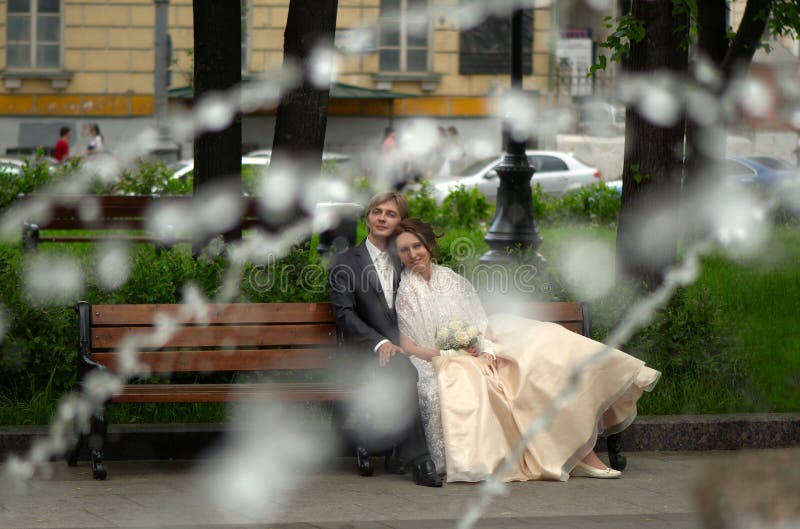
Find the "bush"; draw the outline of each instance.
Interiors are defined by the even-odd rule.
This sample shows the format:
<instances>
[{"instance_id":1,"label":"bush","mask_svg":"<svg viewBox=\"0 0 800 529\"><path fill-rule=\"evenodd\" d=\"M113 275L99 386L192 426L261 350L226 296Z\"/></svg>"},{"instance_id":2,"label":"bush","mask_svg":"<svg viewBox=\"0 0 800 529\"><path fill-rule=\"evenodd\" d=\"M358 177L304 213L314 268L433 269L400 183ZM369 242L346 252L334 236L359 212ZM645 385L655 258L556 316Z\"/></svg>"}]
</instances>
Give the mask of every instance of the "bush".
<instances>
[{"instance_id":1,"label":"bush","mask_svg":"<svg viewBox=\"0 0 800 529\"><path fill-rule=\"evenodd\" d=\"M0 210L8 207L17 199L20 194L30 194L50 183L57 181L79 164L79 161L75 160L65 164L53 165L46 159L40 151L35 159L25 159L21 175L18 176L9 172L0 171Z\"/></svg>"},{"instance_id":2,"label":"bush","mask_svg":"<svg viewBox=\"0 0 800 529\"><path fill-rule=\"evenodd\" d=\"M44 390L58 396L74 387L77 350L77 317L72 304L43 307L32 305L26 297L22 280L24 261L19 245L0 244L0 267L6 272L0 286L0 400L28 401ZM81 298L93 304L140 303L180 303L186 286L195 285L210 301L219 294L230 263L223 257L205 257L193 258L188 245L180 245L172 249L156 253L151 245L135 245L131 257L132 264L129 278L120 289L109 291L100 286L96 273L94 247L82 245L59 245L56 252L49 246L39 252L44 255L49 251L55 254L67 249L70 256L78 261L86 276L86 288ZM247 264L241 275L241 289L234 302L328 301L327 266L318 256L313 241L297 246L286 258L267 263L266 269Z\"/></svg>"},{"instance_id":3,"label":"bush","mask_svg":"<svg viewBox=\"0 0 800 529\"><path fill-rule=\"evenodd\" d=\"M737 351L734 329L718 304L713 304L709 289L696 285L689 288L679 289L664 309L659 312L651 323L634 334L621 348L663 373L654 396L645 396L640 403L640 412L644 414L719 413L765 410L756 404L762 394L748 374ZM618 288L616 293L592 305L595 338L603 341L632 305L639 293L633 285Z\"/></svg>"},{"instance_id":4,"label":"bush","mask_svg":"<svg viewBox=\"0 0 800 529\"><path fill-rule=\"evenodd\" d=\"M619 214L620 200L619 194L613 189L607 186L602 182L588 186L584 186L566 193L560 197L554 197L545 193L542 187L537 183L533 190L532 196L534 216L536 220L551 223L578 222L591 222L605 224L616 222Z\"/></svg>"},{"instance_id":5,"label":"bush","mask_svg":"<svg viewBox=\"0 0 800 529\"><path fill-rule=\"evenodd\" d=\"M191 194L193 189L193 178L172 179L172 170L160 161L152 162L142 161L135 170L128 169L124 170L118 181L108 190L114 194L135 195L178 195Z\"/></svg>"}]
</instances>

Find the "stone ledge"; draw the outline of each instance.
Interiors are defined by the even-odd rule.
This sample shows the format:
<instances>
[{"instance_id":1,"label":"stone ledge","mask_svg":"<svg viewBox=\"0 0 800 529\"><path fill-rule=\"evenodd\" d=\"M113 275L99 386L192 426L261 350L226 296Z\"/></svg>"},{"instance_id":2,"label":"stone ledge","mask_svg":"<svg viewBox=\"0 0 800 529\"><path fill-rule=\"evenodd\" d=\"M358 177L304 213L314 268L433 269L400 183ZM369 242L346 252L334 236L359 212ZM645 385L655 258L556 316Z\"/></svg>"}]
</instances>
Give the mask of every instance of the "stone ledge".
<instances>
[{"instance_id":1,"label":"stone ledge","mask_svg":"<svg viewBox=\"0 0 800 529\"><path fill-rule=\"evenodd\" d=\"M800 413L771 414L687 415L653 416L641 416L623 433L622 442L624 451L695 451L780 448L800 446ZM113 425L109 426L106 460L191 459L202 457L221 437L225 430L223 424L147 424L143 425ZM48 429L44 426L1 426L0 431L0 460L5 460L9 454L25 452L35 437L45 435ZM308 427L310 432L321 432L326 426L323 422ZM602 438L597 449L604 449Z\"/></svg>"}]
</instances>

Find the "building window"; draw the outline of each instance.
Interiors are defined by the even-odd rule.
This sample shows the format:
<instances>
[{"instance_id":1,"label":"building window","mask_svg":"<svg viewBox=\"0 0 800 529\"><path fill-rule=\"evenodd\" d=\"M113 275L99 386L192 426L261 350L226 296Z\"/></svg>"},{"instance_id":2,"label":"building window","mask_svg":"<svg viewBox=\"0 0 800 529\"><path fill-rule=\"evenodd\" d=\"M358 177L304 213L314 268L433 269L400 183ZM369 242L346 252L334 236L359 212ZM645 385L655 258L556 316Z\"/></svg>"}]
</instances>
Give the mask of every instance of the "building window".
<instances>
[{"instance_id":1,"label":"building window","mask_svg":"<svg viewBox=\"0 0 800 529\"><path fill-rule=\"evenodd\" d=\"M379 57L379 67L381 72L428 72L429 39L430 27L427 14L427 0L380 0L380 9L378 47Z\"/></svg>"},{"instance_id":2,"label":"building window","mask_svg":"<svg viewBox=\"0 0 800 529\"><path fill-rule=\"evenodd\" d=\"M459 37L459 73L463 75L474 74L506 74L511 72L511 14L504 16L489 15L478 25L461 31ZM524 9L523 14L522 30L523 44L523 75L532 75L533 25L533 18L534 14L532 9Z\"/></svg>"},{"instance_id":3,"label":"building window","mask_svg":"<svg viewBox=\"0 0 800 529\"><path fill-rule=\"evenodd\" d=\"M12 69L39 69L46 70L58 69L61 65L61 0L8 0L7 9L7 68Z\"/></svg>"}]
</instances>

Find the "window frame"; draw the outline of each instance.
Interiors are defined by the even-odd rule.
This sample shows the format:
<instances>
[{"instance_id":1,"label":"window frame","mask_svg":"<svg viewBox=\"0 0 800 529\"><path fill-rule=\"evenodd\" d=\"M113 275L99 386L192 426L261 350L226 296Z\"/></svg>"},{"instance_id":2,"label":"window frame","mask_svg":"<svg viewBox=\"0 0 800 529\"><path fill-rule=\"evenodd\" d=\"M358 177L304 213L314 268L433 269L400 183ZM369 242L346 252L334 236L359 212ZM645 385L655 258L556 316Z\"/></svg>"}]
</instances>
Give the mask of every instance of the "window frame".
<instances>
[{"instance_id":1,"label":"window frame","mask_svg":"<svg viewBox=\"0 0 800 529\"><path fill-rule=\"evenodd\" d=\"M382 74L426 74L431 72L432 63L431 59L433 35L433 25L428 21L426 31L426 43L424 47L425 57L425 70L408 70L408 57L409 51L421 51L423 46L409 46L408 23L408 11L409 0L397 0L400 6L398 11L384 11L383 5L379 4L378 29L376 50L378 54L378 71ZM390 46L382 44L382 37L384 33L384 25L388 20L397 21L398 44ZM380 53L385 50L398 50L398 69L394 70L383 69ZM431 0L422 0L427 8Z\"/></svg>"},{"instance_id":2,"label":"window frame","mask_svg":"<svg viewBox=\"0 0 800 529\"><path fill-rule=\"evenodd\" d=\"M10 2L6 2L6 70L21 72L54 72L62 70L64 57L64 0L58 0L58 13L38 13L38 0L28 0L29 9L26 13L30 16L30 33L28 41L12 41L8 36L9 16L20 12L10 12ZM58 17L58 41L43 41L38 39L38 22L41 17L52 18ZM37 47L44 45L57 44L58 50L57 64L45 66L38 64ZM20 66L11 64L9 52L11 45L27 44L30 64L29 66Z\"/></svg>"}]
</instances>

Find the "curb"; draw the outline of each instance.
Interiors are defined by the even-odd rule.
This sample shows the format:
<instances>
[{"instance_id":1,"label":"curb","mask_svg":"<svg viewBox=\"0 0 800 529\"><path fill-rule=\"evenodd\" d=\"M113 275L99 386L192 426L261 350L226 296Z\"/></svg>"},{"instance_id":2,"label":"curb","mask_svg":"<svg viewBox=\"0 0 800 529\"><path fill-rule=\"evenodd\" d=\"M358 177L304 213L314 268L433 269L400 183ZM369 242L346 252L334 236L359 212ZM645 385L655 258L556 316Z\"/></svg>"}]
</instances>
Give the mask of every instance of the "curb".
<instances>
[{"instance_id":1,"label":"curb","mask_svg":"<svg viewBox=\"0 0 800 529\"><path fill-rule=\"evenodd\" d=\"M800 446L800 413L772 414L682 415L654 416L640 416L622 435L623 451L698 451L782 448ZM105 456L107 460L201 459L222 437L226 430L225 424L142 424L138 425L109 425ZM12 454L22 454L27 451L34 439L47 434L48 426L0 426L0 461ZM309 427L309 434L322 433L321 426ZM604 441L600 439L597 450L605 450Z\"/></svg>"}]
</instances>

